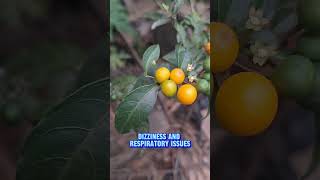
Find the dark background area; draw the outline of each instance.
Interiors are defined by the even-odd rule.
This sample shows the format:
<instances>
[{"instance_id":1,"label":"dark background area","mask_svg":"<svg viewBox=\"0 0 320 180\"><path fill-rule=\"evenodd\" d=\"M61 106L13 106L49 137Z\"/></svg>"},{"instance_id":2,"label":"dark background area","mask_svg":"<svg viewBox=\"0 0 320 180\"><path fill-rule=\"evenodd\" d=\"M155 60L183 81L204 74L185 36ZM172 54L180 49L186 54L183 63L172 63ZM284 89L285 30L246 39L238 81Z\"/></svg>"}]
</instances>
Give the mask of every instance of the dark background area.
<instances>
[{"instance_id":1,"label":"dark background area","mask_svg":"<svg viewBox=\"0 0 320 180\"><path fill-rule=\"evenodd\" d=\"M32 0L5 0L0 2L0 114L0 180L14 180L17 162L25 139L30 132L32 127L38 123L43 115L48 109L62 100L66 95L85 84L106 76L108 70L107 51L107 26L108 22L106 1L82 0L46 0L42 1Z\"/></svg>"}]
</instances>

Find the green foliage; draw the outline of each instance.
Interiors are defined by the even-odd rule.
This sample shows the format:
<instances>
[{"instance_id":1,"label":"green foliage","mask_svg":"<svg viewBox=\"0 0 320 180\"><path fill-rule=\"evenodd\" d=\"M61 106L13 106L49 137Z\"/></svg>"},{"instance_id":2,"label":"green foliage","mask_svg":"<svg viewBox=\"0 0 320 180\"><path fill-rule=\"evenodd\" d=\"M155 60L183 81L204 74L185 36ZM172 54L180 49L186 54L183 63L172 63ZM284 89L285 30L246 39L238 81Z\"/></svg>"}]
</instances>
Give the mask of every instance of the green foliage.
<instances>
[{"instance_id":1,"label":"green foliage","mask_svg":"<svg viewBox=\"0 0 320 180\"><path fill-rule=\"evenodd\" d=\"M152 67L155 67L156 63L160 56L160 46L158 45L152 45L147 49L143 55L143 65L145 73L145 76L150 75L150 70L152 70Z\"/></svg>"},{"instance_id":2,"label":"green foliage","mask_svg":"<svg viewBox=\"0 0 320 180\"><path fill-rule=\"evenodd\" d=\"M115 120L115 126L120 133L127 133L131 130L139 131L148 129L148 117L156 101L159 87L154 84L150 84L152 85L147 85L141 86L135 89L129 93L118 107L116 113Z\"/></svg>"},{"instance_id":3,"label":"green foliage","mask_svg":"<svg viewBox=\"0 0 320 180\"><path fill-rule=\"evenodd\" d=\"M116 47L112 46L110 48L110 66L112 70L117 70L118 68L122 68L125 64L124 60L126 60L130 58L130 55L123 51L118 51Z\"/></svg>"},{"instance_id":4,"label":"green foliage","mask_svg":"<svg viewBox=\"0 0 320 180\"><path fill-rule=\"evenodd\" d=\"M23 157L20 159L17 170L17 180L32 180L36 179L57 180L74 179L85 180L89 179L96 180L105 179L107 165L105 161L107 157L107 118L109 118L107 113L108 101L107 97L109 79L102 79L84 86L68 97L61 103L50 110L39 124L33 130L31 134L27 139L23 151Z\"/></svg>"},{"instance_id":5,"label":"green foliage","mask_svg":"<svg viewBox=\"0 0 320 180\"><path fill-rule=\"evenodd\" d=\"M110 31L110 37L111 41L113 40L113 36L114 30L119 31L117 32L127 33L133 37L135 37L137 33L136 32L131 26L128 19L128 14L125 8L121 2L120 0L110 0L110 28L109 33Z\"/></svg>"},{"instance_id":6,"label":"green foliage","mask_svg":"<svg viewBox=\"0 0 320 180\"><path fill-rule=\"evenodd\" d=\"M171 52L162 57L162 59L163 59L169 63L175 66L176 68L178 65L178 64L176 56L176 52L174 51Z\"/></svg>"},{"instance_id":7,"label":"green foliage","mask_svg":"<svg viewBox=\"0 0 320 180\"><path fill-rule=\"evenodd\" d=\"M135 82L137 78L134 76L133 76L127 75L129 76L124 76L113 78L112 79L110 85L110 94L111 100L122 100L125 96L126 95L133 89L134 85Z\"/></svg>"},{"instance_id":8,"label":"green foliage","mask_svg":"<svg viewBox=\"0 0 320 180\"><path fill-rule=\"evenodd\" d=\"M156 103L159 86L154 80L152 76L155 69L159 67L168 66L168 62L170 67L179 68L183 69L187 74L196 77L201 71L191 71L187 69L191 65L193 69L198 64L201 68L206 55L202 47L209 39L208 26L209 22L206 22L200 18L199 14L192 9L192 12L184 17L180 18L179 9L188 2L184 0L175 0L171 2L156 1L163 12L162 14L157 13L153 18L154 22L151 28L154 29L166 23L172 23L177 31L177 43L175 50L160 58L160 49L159 45L153 45L146 49L143 55L143 61L144 75L138 78L133 89L123 100L117 109L115 119L115 126L120 133L127 133L132 130L137 131L147 130L148 126L148 117L155 103ZM165 63L159 59L164 59ZM154 19L156 16L160 19Z\"/></svg>"}]
</instances>

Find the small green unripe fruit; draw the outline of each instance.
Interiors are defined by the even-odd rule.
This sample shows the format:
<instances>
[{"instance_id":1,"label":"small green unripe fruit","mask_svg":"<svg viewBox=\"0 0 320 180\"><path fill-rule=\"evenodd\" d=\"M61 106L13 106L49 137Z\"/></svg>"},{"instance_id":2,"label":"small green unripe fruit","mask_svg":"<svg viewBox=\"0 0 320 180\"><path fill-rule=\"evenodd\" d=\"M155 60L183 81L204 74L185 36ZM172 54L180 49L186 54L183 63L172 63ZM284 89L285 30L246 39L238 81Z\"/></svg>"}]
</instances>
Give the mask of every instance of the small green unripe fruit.
<instances>
[{"instance_id":1,"label":"small green unripe fruit","mask_svg":"<svg viewBox=\"0 0 320 180\"><path fill-rule=\"evenodd\" d=\"M210 81L211 77L211 74L209 73L204 73L203 78L207 80L208 81Z\"/></svg>"},{"instance_id":2,"label":"small green unripe fruit","mask_svg":"<svg viewBox=\"0 0 320 180\"><path fill-rule=\"evenodd\" d=\"M313 83L310 94L304 99L303 100L302 104L314 111L319 112L320 112L320 63L316 63L315 65L316 71Z\"/></svg>"},{"instance_id":3,"label":"small green unripe fruit","mask_svg":"<svg viewBox=\"0 0 320 180\"><path fill-rule=\"evenodd\" d=\"M196 87L198 91L203 93L207 93L208 90L210 93L210 85L208 81L204 79L199 79L197 82L197 83Z\"/></svg>"},{"instance_id":4,"label":"small green unripe fruit","mask_svg":"<svg viewBox=\"0 0 320 180\"><path fill-rule=\"evenodd\" d=\"M298 7L297 5L298 13L298 20L301 25L303 25L307 32L314 34L319 34L320 26L320 10L319 12L320 6L320 1L318 0L298 0Z\"/></svg>"},{"instance_id":5,"label":"small green unripe fruit","mask_svg":"<svg viewBox=\"0 0 320 180\"><path fill-rule=\"evenodd\" d=\"M299 99L305 97L310 91L312 87L315 73L315 69L313 64L308 58L298 55L292 55L286 60L277 67L271 77L271 79L274 84L279 92L286 96L295 98Z\"/></svg>"},{"instance_id":6,"label":"small green unripe fruit","mask_svg":"<svg viewBox=\"0 0 320 180\"><path fill-rule=\"evenodd\" d=\"M206 57L206 58L203 63L203 67L206 72L210 72L210 57Z\"/></svg>"},{"instance_id":7,"label":"small green unripe fruit","mask_svg":"<svg viewBox=\"0 0 320 180\"><path fill-rule=\"evenodd\" d=\"M297 42L297 48L296 48L298 53L300 53L304 56L308 58L313 61L320 61L320 38L318 37L307 36L300 38Z\"/></svg>"}]
</instances>

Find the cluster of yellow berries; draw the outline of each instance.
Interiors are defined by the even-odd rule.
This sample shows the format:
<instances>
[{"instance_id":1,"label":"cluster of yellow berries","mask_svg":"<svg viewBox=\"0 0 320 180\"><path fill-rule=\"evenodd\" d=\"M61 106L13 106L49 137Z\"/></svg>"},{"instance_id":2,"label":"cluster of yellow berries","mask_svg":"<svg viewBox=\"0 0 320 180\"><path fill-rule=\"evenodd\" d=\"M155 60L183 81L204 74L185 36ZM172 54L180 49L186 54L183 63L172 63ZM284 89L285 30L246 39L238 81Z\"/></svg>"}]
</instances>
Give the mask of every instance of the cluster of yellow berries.
<instances>
[{"instance_id":1,"label":"cluster of yellow berries","mask_svg":"<svg viewBox=\"0 0 320 180\"><path fill-rule=\"evenodd\" d=\"M197 91L195 87L189 83L183 84L185 79L185 74L183 70L179 68L175 68L170 72L168 68L164 67L161 67L156 70L155 74L155 78L157 82L161 85L161 89L162 93L168 97L172 97L177 96L177 100L182 104L186 105L190 105L194 103L197 97Z\"/></svg>"}]
</instances>

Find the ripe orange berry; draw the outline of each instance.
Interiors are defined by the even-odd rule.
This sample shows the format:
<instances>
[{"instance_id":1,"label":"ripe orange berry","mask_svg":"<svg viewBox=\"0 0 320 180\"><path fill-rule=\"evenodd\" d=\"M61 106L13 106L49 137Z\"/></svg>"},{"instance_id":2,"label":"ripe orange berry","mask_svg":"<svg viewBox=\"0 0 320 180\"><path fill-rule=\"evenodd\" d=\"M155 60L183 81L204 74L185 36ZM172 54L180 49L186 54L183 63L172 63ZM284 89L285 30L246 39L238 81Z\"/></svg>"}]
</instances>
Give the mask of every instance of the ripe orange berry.
<instances>
[{"instance_id":1,"label":"ripe orange berry","mask_svg":"<svg viewBox=\"0 0 320 180\"><path fill-rule=\"evenodd\" d=\"M186 84L184 85L183 85L178 89L177 98L180 103L184 105L190 105L194 103L197 97L197 92L196 88L192 85L190 84Z\"/></svg>"},{"instance_id":2,"label":"ripe orange berry","mask_svg":"<svg viewBox=\"0 0 320 180\"><path fill-rule=\"evenodd\" d=\"M170 79L174 81L175 83L179 85L180 84L182 84L185 78L185 74L182 69L178 68L176 68L172 70L170 74Z\"/></svg>"},{"instance_id":3,"label":"ripe orange berry","mask_svg":"<svg viewBox=\"0 0 320 180\"><path fill-rule=\"evenodd\" d=\"M158 83L160 83L164 82L164 81L169 79L170 75L170 73L169 69L168 69L165 67L161 67L157 69L155 73L155 78Z\"/></svg>"}]
</instances>

